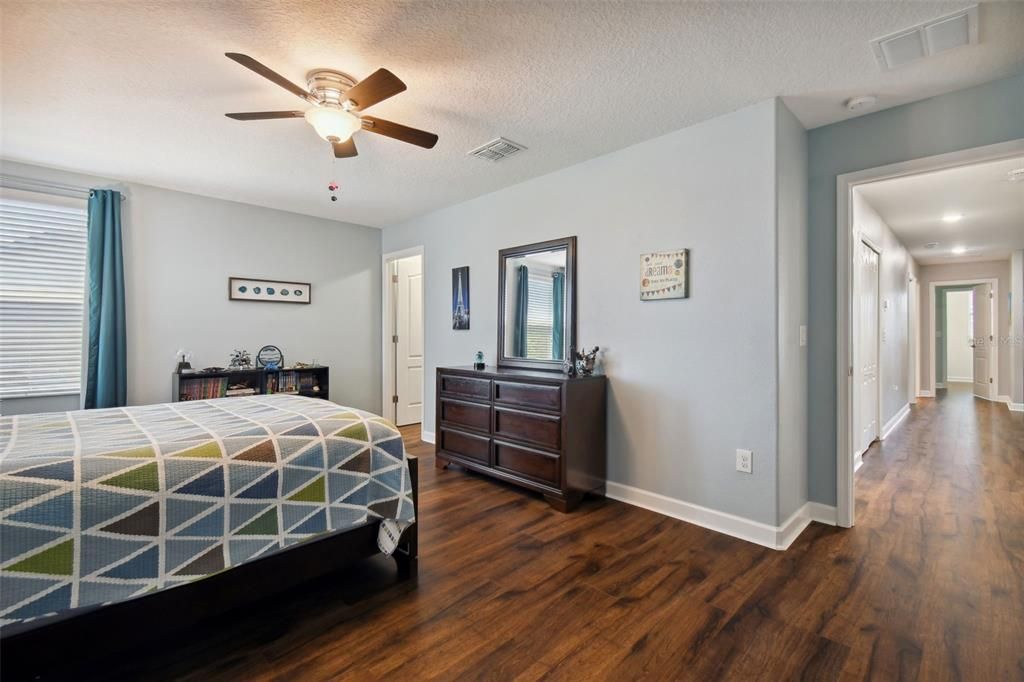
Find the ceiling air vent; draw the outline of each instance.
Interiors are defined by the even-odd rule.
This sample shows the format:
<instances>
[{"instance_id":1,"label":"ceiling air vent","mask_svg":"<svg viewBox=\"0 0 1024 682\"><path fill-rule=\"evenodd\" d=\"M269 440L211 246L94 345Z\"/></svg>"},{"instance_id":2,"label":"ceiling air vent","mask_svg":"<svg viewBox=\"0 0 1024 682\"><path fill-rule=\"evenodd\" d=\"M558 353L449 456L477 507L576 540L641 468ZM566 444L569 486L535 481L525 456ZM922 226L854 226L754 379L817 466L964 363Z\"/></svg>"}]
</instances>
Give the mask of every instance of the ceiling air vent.
<instances>
[{"instance_id":1,"label":"ceiling air vent","mask_svg":"<svg viewBox=\"0 0 1024 682\"><path fill-rule=\"evenodd\" d=\"M872 50L882 70L890 70L924 57L929 57L953 48L978 43L978 4L953 13L939 17L871 41Z\"/></svg>"},{"instance_id":2,"label":"ceiling air vent","mask_svg":"<svg viewBox=\"0 0 1024 682\"><path fill-rule=\"evenodd\" d=\"M470 151L468 155L494 162L500 161L508 157L516 154L526 149L526 147L518 144L502 137L500 137Z\"/></svg>"}]
</instances>

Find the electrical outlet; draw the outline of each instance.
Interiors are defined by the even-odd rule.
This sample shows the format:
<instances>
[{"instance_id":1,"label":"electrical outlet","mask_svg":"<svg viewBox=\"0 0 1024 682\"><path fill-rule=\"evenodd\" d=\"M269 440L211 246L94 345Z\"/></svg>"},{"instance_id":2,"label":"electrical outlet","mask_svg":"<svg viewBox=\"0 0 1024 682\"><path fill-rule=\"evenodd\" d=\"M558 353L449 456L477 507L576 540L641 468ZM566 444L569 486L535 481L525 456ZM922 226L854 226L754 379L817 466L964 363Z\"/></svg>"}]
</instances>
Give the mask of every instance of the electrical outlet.
<instances>
[{"instance_id":1,"label":"electrical outlet","mask_svg":"<svg viewBox=\"0 0 1024 682\"><path fill-rule=\"evenodd\" d=\"M736 470L745 473L752 473L752 450L736 449Z\"/></svg>"}]
</instances>

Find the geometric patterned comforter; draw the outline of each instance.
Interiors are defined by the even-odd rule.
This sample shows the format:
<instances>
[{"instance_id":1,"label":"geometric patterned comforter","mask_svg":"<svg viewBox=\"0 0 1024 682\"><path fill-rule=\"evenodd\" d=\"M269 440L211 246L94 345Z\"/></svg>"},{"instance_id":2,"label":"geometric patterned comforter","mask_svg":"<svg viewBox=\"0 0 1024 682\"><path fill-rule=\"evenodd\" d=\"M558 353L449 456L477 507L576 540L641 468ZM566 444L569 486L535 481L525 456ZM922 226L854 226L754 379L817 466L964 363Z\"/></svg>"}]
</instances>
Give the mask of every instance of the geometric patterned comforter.
<instances>
[{"instance_id":1,"label":"geometric patterned comforter","mask_svg":"<svg viewBox=\"0 0 1024 682\"><path fill-rule=\"evenodd\" d=\"M319 399L276 394L110 409L0 417L0 626L74 608L120 601L158 589L171 588L273 552L316 535L351 528L378 517L413 523L410 476L399 430L381 417Z\"/></svg>"}]
</instances>

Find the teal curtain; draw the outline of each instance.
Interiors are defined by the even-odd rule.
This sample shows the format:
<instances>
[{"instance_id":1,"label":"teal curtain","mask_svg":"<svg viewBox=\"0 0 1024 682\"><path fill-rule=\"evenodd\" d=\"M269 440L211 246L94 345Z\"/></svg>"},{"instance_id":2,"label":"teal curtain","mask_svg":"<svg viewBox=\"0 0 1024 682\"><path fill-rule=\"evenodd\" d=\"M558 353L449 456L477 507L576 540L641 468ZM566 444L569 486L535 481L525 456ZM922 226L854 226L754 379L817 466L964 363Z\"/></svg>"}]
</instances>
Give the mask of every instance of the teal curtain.
<instances>
[{"instance_id":1,"label":"teal curtain","mask_svg":"<svg viewBox=\"0 0 1024 682\"><path fill-rule=\"evenodd\" d=\"M552 275L553 324L552 331L552 359L559 360L563 359L564 335L564 273L557 272Z\"/></svg>"},{"instance_id":2,"label":"teal curtain","mask_svg":"<svg viewBox=\"0 0 1024 682\"><path fill-rule=\"evenodd\" d=\"M526 265L522 265L517 268L518 277L517 282L517 291L514 314L513 357L527 357L528 309L529 287L529 271Z\"/></svg>"},{"instance_id":3,"label":"teal curtain","mask_svg":"<svg viewBox=\"0 0 1024 682\"><path fill-rule=\"evenodd\" d=\"M125 406L127 401L127 381L125 303L121 225L121 194L113 190L91 190L88 205L87 273L89 304L89 337L85 405L86 409Z\"/></svg>"}]
</instances>

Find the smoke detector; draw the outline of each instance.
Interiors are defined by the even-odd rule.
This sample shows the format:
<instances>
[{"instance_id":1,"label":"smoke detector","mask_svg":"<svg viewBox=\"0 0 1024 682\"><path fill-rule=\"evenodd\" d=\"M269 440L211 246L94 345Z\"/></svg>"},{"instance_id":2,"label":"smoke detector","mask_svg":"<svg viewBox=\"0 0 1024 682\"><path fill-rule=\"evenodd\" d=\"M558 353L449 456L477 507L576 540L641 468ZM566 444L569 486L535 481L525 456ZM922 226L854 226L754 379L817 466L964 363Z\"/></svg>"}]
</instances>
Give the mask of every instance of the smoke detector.
<instances>
[{"instance_id":1,"label":"smoke detector","mask_svg":"<svg viewBox=\"0 0 1024 682\"><path fill-rule=\"evenodd\" d=\"M877 103L877 97L870 95L863 95L861 96L852 97L844 103L847 109L852 112L872 107Z\"/></svg>"},{"instance_id":2,"label":"smoke detector","mask_svg":"<svg viewBox=\"0 0 1024 682\"><path fill-rule=\"evenodd\" d=\"M882 71L891 70L924 57L930 57L947 50L966 45L978 43L978 4L966 8L870 41L871 48Z\"/></svg>"},{"instance_id":3,"label":"smoke detector","mask_svg":"<svg viewBox=\"0 0 1024 682\"><path fill-rule=\"evenodd\" d=\"M487 143L468 152L468 155L472 156L493 162L497 162L516 154L528 148L502 137L500 137Z\"/></svg>"}]
</instances>

